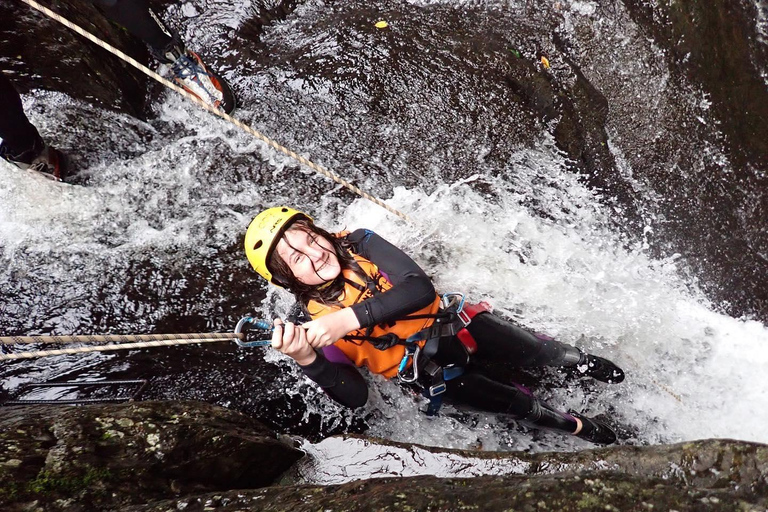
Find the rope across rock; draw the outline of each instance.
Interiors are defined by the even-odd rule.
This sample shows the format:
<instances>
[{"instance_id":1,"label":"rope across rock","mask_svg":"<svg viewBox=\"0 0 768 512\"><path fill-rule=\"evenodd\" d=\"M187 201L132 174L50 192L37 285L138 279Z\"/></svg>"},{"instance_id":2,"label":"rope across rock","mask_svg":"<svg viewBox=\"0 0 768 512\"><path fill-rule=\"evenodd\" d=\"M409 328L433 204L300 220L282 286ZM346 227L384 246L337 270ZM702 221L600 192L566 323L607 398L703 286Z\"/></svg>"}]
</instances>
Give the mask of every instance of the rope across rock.
<instances>
[{"instance_id":1,"label":"rope across rock","mask_svg":"<svg viewBox=\"0 0 768 512\"><path fill-rule=\"evenodd\" d=\"M181 87L148 68L125 53L97 37L46 7L33 0L20 0L26 4L67 27L118 57L168 88L173 90L199 106L234 125L265 143L271 147L340 185L407 221L412 222L407 215L392 207L332 172L316 164L231 116L207 104L197 97Z\"/></svg>"}]
</instances>

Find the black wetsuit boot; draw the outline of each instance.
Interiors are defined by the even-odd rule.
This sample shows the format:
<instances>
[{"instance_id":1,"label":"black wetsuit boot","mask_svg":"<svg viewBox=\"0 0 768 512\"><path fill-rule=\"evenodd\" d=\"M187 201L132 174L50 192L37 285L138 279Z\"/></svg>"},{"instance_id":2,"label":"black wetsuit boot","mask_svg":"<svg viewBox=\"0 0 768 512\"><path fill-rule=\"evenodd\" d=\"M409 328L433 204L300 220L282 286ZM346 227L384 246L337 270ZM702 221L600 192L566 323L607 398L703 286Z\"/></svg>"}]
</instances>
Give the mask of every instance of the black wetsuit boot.
<instances>
[{"instance_id":1,"label":"black wetsuit boot","mask_svg":"<svg viewBox=\"0 0 768 512\"><path fill-rule=\"evenodd\" d=\"M580 374L589 376L597 380L611 384L619 383L623 381L625 377L623 370L612 362L604 358L588 354L573 346L566 345L566 352L563 366L572 368Z\"/></svg>"}]
</instances>

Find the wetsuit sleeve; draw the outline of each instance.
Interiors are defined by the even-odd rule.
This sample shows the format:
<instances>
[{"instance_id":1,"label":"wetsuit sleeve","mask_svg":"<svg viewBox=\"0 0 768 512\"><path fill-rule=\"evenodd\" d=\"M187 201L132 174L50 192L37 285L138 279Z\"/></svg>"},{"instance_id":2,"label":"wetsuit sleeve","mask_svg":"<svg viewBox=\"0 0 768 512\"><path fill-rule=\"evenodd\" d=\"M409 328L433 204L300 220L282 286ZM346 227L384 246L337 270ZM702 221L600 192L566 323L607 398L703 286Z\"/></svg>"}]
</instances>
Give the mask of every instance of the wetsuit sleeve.
<instances>
[{"instance_id":1,"label":"wetsuit sleeve","mask_svg":"<svg viewBox=\"0 0 768 512\"><path fill-rule=\"evenodd\" d=\"M355 367L347 364L330 362L321 352L317 352L317 358L310 365L300 367L305 374L322 388L328 396L337 402L347 407L354 408L361 407L367 402L368 390L365 380Z\"/></svg>"},{"instance_id":2,"label":"wetsuit sleeve","mask_svg":"<svg viewBox=\"0 0 768 512\"><path fill-rule=\"evenodd\" d=\"M393 285L391 289L351 306L362 328L396 320L427 306L435 299L435 289L429 277L407 254L369 230L359 229L348 235L348 240L352 243L354 252L374 263Z\"/></svg>"}]
</instances>

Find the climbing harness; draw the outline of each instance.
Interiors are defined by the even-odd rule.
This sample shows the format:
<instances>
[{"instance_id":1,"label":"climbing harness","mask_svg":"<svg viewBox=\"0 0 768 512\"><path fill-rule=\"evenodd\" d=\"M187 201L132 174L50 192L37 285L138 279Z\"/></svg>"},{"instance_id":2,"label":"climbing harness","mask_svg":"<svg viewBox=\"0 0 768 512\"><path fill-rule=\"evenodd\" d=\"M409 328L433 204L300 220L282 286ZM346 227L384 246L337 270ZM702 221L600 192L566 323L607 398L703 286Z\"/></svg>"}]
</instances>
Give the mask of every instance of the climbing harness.
<instances>
[{"instance_id":1,"label":"climbing harness","mask_svg":"<svg viewBox=\"0 0 768 512\"><path fill-rule=\"evenodd\" d=\"M477 351L477 345L471 334L466 328L476 314L491 310L490 305L484 302L477 304L465 304L465 295L457 292L442 294L441 300L442 306L440 312L434 315L435 321L431 326L412 335L405 340L406 352L398 368L398 377L403 383L419 385L422 389L422 394L430 400L426 413L429 417L437 414L442 404L443 395L447 389L446 382L459 377L464 373L464 368L469 362L469 356ZM459 364L440 365L432 359L438 351L440 338L456 336L461 342L466 352L466 360ZM424 341L423 347L417 343Z\"/></svg>"},{"instance_id":2,"label":"climbing harness","mask_svg":"<svg viewBox=\"0 0 768 512\"><path fill-rule=\"evenodd\" d=\"M145 66L120 50L98 38L89 32L33 0L20 0L54 20L60 23L118 57L160 83L176 92L213 114L229 122L265 143L271 147L350 190L361 197L368 200L407 221L413 222L408 216L366 192L349 182L280 144L242 122L210 105L206 104L203 100Z\"/></svg>"}]
</instances>

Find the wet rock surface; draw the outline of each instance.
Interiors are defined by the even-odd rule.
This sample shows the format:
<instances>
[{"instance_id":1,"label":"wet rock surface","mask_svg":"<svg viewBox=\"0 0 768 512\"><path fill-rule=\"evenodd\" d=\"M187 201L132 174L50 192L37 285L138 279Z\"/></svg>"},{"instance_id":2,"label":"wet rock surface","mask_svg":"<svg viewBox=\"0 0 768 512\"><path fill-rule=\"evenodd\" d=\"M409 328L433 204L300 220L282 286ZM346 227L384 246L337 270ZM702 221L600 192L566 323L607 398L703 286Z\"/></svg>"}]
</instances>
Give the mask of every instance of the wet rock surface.
<instances>
[{"instance_id":1,"label":"wet rock surface","mask_svg":"<svg viewBox=\"0 0 768 512\"><path fill-rule=\"evenodd\" d=\"M101 510L120 509L127 505L175 496L238 488L253 488L270 485L302 454L261 424L235 412L202 403L188 402L143 402L123 405L74 407L60 406L8 407L0 409L0 507L4 510Z\"/></svg>"},{"instance_id":2,"label":"wet rock surface","mask_svg":"<svg viewBox=\"0 0 768 512\"><path fill-rule=\"evenodd\" d=\"M327 487L269 488L254 492L241 491L129 508L130 512L164 512L182 509L191 511L216 510L295 511L332 510L336 512L349 511L448 511L471 510L498 511L520 510L525 511L554 510L571 512L605 510L673 510L727 511L740 510L755 512L762 511L766 501L764 497L737 498L725 489L701 489L671 484L662 479L634 477L617 473L587 473L577 475L482 477L471 479L442 479L431 477L372 480Z\"/></svg>"},{"instance_id":3,"label":"wet rock surface","mask_svg":"<svg viewBox=\"0 0 768 512\"><path fill-rule=\"evenodd\" d=\"M59 91L104 107L115 109L140 117L144 116L148 77L123 61L112 57L107 51L86 40L65 26L24 4L10 0L1 0L0 5L0 16L3 20L0 30L0 67L9 77L20 92L26 92L33 88ZM149 56L145 46L133 38L124 30L111 23L87 0L56 0L55 5L43 4L72 22L143 62L147 62Z\"/></svg>"},{"instance_id":4,"label":"wet rock surface","mask_svg":"<svg viewBox=\"0 0 768 512\"><path fill-rule=\"evenodd\" d=\"M696 274L721 277L702 284L716 300L726 302L725 310L734 315L751 313L765 320L768 309L768 295L764 284L768 271L768 230L758 227L768 225L768 207L766 202L755 197L751 191L764 190L768 184L768 85L766 81L768 61L768 43L755 27L765 16L765 7L758 2L716 1L703 4L695 1L655 2L629 0L624 3L632 20L663 49L662 63L669 69L669 78L676 82L688 81L689 87L696 88L713 116L698 116L681 98L674 101L673 110L690 113L676 116L674 124L665 123L644 151L640 146L635 158L629 151L627 155L639 176L645 175L654 189L666 197L663 213L668 221L658 226L661 245L682 252ZM713 124L722 133L716 134L705 126ZM668 117L659 111L659 120Z\"/></svg>"},{"instance_id":5,"label":"wet rock surface","mask_svg":"<svg viewBox=\"0 0 768 512\"><path fill-rule=\"evenodd\" d=\"M2 477L0 504L4 510L123 510L127 511L208 510L337 510L513 510L763 510L768 503L768 446L728 440L708 440L658 447L616 447L572 453L503 453L448 450L356 437L355 442L377 445L380 454L398 450L452 457L457 465L480 461L495 461L502 470L497 475L472 478L439 478L432 476L375 479L328 486L303 485L288 473L278 482L279 477L303 455L256 422L226 409L193 402L147 402L131 404L71 407L47 406L0 408L0 473Z\"/></svg>"}]
</instances>

